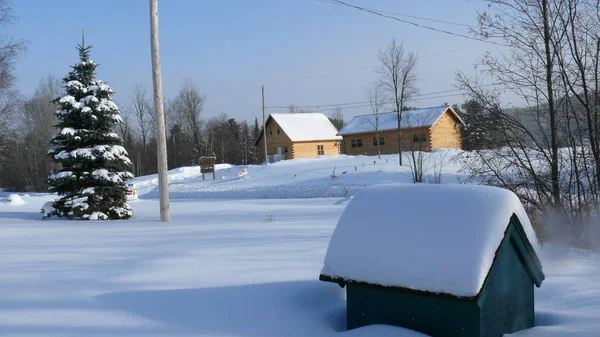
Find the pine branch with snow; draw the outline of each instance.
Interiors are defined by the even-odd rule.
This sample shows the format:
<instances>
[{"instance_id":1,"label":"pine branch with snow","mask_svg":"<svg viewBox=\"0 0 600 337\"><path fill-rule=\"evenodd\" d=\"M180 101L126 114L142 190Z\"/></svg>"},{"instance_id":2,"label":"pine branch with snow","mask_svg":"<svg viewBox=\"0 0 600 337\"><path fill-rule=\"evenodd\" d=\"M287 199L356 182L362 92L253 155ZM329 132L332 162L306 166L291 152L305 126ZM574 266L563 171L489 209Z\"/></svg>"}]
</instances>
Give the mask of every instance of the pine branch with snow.
<instances>
[{"instance_id":1,"label":"pine branch with snow","mask_svg":"<svg viewBox=\"0 0 600 337\"><path fill-rule=\"evenodd\" d=\"M56 111L59 131L53 136L48 154L61 168L50 173L48 180L50 191L59 195L50 207L45 207L42 211L45 217L55 216L72 219L106 220L131 218L133 214L131 207L126 202L126 181L134 177L129 171L131 162L120 138L114 131L115 127L122 122L119 109L112 99L113 90L106 84L94 78L97 64L89 58L90 46L79 45L80 62L72 66L72 71L63 79L64 95L53 100L61 107Z\"/></svg>"}]
</instances>

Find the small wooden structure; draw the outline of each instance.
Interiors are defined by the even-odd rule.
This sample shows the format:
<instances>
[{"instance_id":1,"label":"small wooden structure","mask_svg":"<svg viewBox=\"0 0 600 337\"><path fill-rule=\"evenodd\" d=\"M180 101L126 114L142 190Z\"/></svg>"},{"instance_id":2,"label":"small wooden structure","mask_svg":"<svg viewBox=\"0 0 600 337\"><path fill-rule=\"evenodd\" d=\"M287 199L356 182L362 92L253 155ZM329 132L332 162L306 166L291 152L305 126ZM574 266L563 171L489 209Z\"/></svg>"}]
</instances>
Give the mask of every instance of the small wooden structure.
<instances>
[{"instance_id":1,"label":"small wooden structure","mask_svg":"<svg viewBox=\"0 0 600 337\"><path fill-rule=\"evenodd\" d=\"M434 337L498 337L534 326L534 285L539 287L544 278L541 265L536 255L537 240L520 201L512 192L497 188L480 186L404 185L387 185L369 188L357 193L344 212L331 238L320 280L334 282L347 289L347 329L374 324L395 325L421 332ZM432 204L438 207L436 211L423 212ZM421 199L429 201L424 207Z\"/></svg>"},{"instance_id":2,"label":"small wooden structure","mask_svg":"<svg viewBox=\"0 0 600 337\"><path fill-rule=\"evenodd\" d=\"M213 178L214 181L216 179L215 174L215 167L216 157L212 156L204 156L200 158L199 157L198 164L199 164L202 175L202 179L205 180L205 176L207 172L208 173L212 172Z\"/></svg>"}]
</instances>

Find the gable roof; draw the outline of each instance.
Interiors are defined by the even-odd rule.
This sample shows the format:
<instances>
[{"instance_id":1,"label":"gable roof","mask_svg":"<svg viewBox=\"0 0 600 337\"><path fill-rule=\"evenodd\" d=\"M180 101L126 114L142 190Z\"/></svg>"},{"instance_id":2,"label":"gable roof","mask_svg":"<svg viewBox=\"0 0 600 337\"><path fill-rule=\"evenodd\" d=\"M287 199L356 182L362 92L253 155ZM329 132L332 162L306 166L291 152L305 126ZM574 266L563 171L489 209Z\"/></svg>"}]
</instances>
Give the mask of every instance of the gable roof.
<instances>
[{"instance_id":1,"label":"gable roof","mask_svg":"<svg viewBox=\"0 0 600 337\"><path fill-rule=\"evenodd\" d=\"M455 117L464 126L464 122L452 108L447 106L438 106L440 107L423 108L403 111L401 119L401 129L407 129L421 127L429 127L435 124L440 117L447 111ZM339 136L375 132L375 115L369 114L355 117L338 132ZM379 113L378 127L379 131L398 130L398 121L396 112Z\"/></svg>"},{"instance_id":2,"label":"gable roof","mask_svg":"<svg viewBox=\"0 0 600 337\"><path fill-rule=\"evenodd\" d=\"M337 135L338 131L331 122L328 117L321 113L271 113L266 122L267 126L273 120L275 120L283 132L289 137L292 142L313 141L336 140L342 140L342 137ZM254 145L257 145L264 132L261 132Z\"/></svg>"},{"instance_id":3,"label":"gable roof","mask_svg":"<svg viewBox=\"0 0 600 337\"><path fill-rule=\"evenodd\" d=\"M494 187L470 185L443 185L394 184L374 186L363 190L356 194L343 213L331 238L320 279L345 283L356 282L388 287L396 287L460 297L474 297L479 294L495 259L498 250L512 221L513 214L517 217L527 246L533 256L538 246L537 239L523 207L517 196L510 191ZM536 256L534 261L525 262L534 273L532 279L537 284L542 281L535 276L542 275L540 263ZM435 212L428 209L429 205L436 205Z\"/></svg>"}]
</instances>

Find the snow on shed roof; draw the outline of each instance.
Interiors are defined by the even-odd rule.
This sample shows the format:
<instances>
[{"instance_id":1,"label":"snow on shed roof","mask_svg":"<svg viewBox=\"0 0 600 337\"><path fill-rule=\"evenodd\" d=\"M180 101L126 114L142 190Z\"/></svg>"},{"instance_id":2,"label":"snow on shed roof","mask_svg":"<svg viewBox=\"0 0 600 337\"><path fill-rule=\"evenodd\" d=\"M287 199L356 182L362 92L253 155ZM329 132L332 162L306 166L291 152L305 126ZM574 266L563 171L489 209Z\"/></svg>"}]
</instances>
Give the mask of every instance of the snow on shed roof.
<instances>
[{"instance_id":1,"label":"snow on shed roof","mask_svg":"<svg viewBox=\"0 0 600 337\"><path fill-rule=\"evenodd\" d=\"M443 114L447 110L454 114L459 121L464 124L462 120L453 109L447 106L424 108L403 111L401 119L401 128L405 129L421 127L431 127ZM355 117L338 132L338 135L345 135L375 132L375 115L371 114ZM398 130L397 117L396 112L379 113L378 127L379 131Z\"/></svg>"},{"instance_id":2,"label":"snow on shed roof","mask_svg":"<svg viewBox=\"0 0 600 337\"><path fill-rule=\"evenodd\" d=\"M343 138L336 135L338 131L331 122L328 117L321 113L273 113L268 117L274 119L286 135L294 142L301 141L340 140Z\"/></svg>"},{"instance_id":3,"label":"snow on shed roof","mask_svg":"<svg viewBox=\"0 0 600 337\"><path fill-rule=\"evenodd\" d=\"M444 293L461 297L477 296L493 263L496 251L503 239L512 215L516 214L534 250L538 247L537 239L523 207L517 196L510 191L494 187L467 185L409 185L393 184L374 186L363 190L356 194L343 213L331 238L321 274L331 278L438 293Z\"/></svg>"}]
</instances>

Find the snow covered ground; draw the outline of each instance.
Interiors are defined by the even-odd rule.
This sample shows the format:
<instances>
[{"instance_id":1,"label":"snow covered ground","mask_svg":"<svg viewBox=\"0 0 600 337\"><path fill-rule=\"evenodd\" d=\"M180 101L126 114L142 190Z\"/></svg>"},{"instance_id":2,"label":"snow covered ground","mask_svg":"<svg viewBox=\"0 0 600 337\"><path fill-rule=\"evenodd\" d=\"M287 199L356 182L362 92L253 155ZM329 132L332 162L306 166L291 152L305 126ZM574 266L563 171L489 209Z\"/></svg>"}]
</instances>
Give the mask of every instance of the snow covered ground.
<instances>
[{"instance_id":1,"label":"snow covered ground","mask_svg":"<svg viewBox=\"0 0 600 337\"><path fill-rule=\"evenodd\" d=\"M134 220L93 222L85 221L41 220L40 207L52 197L42 194L21 195L22 203L7 203L8 194L0 194L0 335L13 337L64 336L158 336L249 336L253 337L288 336L340 336L361 337L382 336L413 337L421 334L395 327L375 326L345 332L345 311L344 290L334 284L317 281L331 234L350 197L308 198L322 184L322 191L331 191L329 184L361 187L379 182L411 180L407 171L379 161L373 166L373 157L336 157L300 161L296 169L290 161L262 167L248 167L249 178L236 180L235 175L241 168L221 166L217 174L226 178L202 183L193 167L171 171L173 195L182 197L171 201L172 223L158 222L158 201L151 198L154 188L151 177L136 179L141 199L131 203L135 212ZM597 336L600 329L600 258L598 254L554 247L544 247L544 269L547 279L536 292L536 328L516 334L521 337L586 337ZM303 199L275 199L268 189L258 190L260 184L275 186L280 196L290 197L291 191L304 189ZM454 182L458 176L450 165L445 176L446 182ZM328 176L336 163L339 178L334 181ZM220 198L209 201L212 187Z\"/></svg>"},{"instance_id":2,"label":"snow covered ground","mask_svg":"<svg viewBox=\"0 0 600 337\"><path fill-rule=\"evenodd\" d=\"M314 198L319 197L343 197L350 196L367 185L386 183L412 182L408 156L406 152L403 160L404 166L399 168L397 155L382 155L380 160L375 156L326 156L315 159L295 159L267 165L234 166L226 164L216 164L216 180L212 180L212 174L207 175L207 180L203 181L198 167L184 167L169 171L170 187L170 194L172 198L213 199ZM443 183L455 183L464 178L459 173L459 164L453 158L460 152L452 149L445 149L424 154L427 167L442 166L442 179ZM141 198L158 198L157 186L158 182L156 175L135 178L134 184ZM239 171L246 168L249 174L244 178L238 176ZM425 171L425 180L432 178L433 170ZM332 178L335 169L336 179Z\"/></svg>"}]
</instances>

